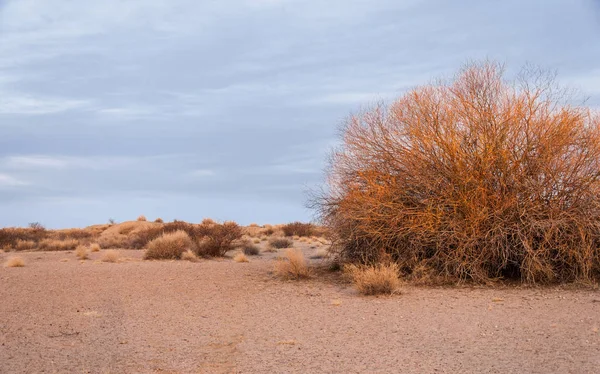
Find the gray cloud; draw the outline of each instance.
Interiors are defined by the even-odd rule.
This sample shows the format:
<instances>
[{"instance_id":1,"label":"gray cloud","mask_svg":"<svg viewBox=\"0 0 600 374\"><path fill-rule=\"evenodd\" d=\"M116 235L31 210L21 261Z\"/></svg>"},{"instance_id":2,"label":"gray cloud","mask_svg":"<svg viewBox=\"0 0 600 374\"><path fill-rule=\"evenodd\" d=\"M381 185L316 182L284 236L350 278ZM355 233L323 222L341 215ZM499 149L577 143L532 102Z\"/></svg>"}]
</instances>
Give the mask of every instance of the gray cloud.
<instances>
[{"instance_id":1,"label":"gray cloud","mask_svg":"<svg viewBox=\"0 0 600 374\"><path fill-rule=\"evenodd\" d=\"M558 70L561 81L580 88L594 106L600 104L600 47L597 42L600 24L597 0L551 0L487 2L468 0L458 2L414 0L351 1L237 0L214 2L183 0L148 0L85 2L54 0L8 0L0 3L0 201L4 208L0 214L0 225L21 225L38 220L52 227L75 226L102 222L112 217L122 221L142 214L197 221L206 216L250 222L279 222L312 217L304 207L304 190L321 182L326 153L334 142L337 126L349 113L375 101L391 99L411 87L428 82L433 78L451 74L468 59L491 58L506 62L511 73L527 62Z\"/></svg>"}]
</instances>

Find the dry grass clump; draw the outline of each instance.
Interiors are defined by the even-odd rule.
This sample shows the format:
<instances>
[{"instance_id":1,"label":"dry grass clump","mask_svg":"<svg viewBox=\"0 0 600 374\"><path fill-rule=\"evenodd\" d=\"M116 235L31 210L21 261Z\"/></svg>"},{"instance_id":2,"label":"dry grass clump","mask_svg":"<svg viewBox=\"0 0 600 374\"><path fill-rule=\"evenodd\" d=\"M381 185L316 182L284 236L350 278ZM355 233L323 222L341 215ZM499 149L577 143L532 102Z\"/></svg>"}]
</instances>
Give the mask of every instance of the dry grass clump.
<instances>
[{"instance_id":1,"label":"dry grass clump","mask_svg":"<svg viewBox=\"0 0 600 374\"><path fill-rule=\"evenodd\" d=\"M261 241L261 239L257 238L255 238L251 241L255 244L259 244Z\"/></svg>"},{"instance_id":2,"label":"dry grass clump","mask_svg":"<svg viewBox=\"0 0 600 374\"><path fill-rule=\"evenodd\" d=\"M79 240L73 239L59 240L61 239L45 239L41 241L40 240L38 248L43 251L69 251L73 250L80 244Z\"/></svg>"},{"instance_id":3,"label":"dry grass clump","mask_svg":"<svg viewBox=\"0 0 600 374\"><path fill-rule=\"evenodd\" d=\"M181 259L184 260L192 262L196 262L198 259L198 258L194 252L190 250L187 250L181 254Z\"/></svg>"},{"instance_id":4,"label":"dry grass clump","mask_svg":"<svg viewBox=\"0 0 600 374\"><path fill-rule=\"evenodd\" d=\"M140 215L139 217L138 215L137 221L147 221L147 219L144 215Z\"/></svg>"},{"instance_id":5,"label":"dry grass clump","mask_svg":"<svg viewBox=\"0 0 600 374\"><path fill-rule=\"evenodd\" d=\"M364 265L360 266L349 264L344 266L344 272L350 277L358 291L365 295L390 294L394 293L400 286L400 281L398 277L399 273L399 266L395 263L381 263L369 266Z\"/></svg>"},{"instance_id":6,"label":"dry grass clump","mask_svg":"<svg viewBox=\"0 0 600 374\"><path fill-rule=\"evenodd\" d=\"M439 276L482 283L499 278L519 279L526 283L539 283L595 280L600 278L600 115L588 108L567 104L568 99L549 78L538 72L527 72L517 82L506 82L500 65L489 63L468 65L452 80L414 89L388 106L381 105L350 117L345 124L341 146L332 153L326 192L315 201L323 219L333 236L335 249L347 260L367 263L378 262L388 254L399 265L402 272L410 275L418 265L425 265Z\"/></svg>"},{"instance_id":7,"label":"dry grass clump","mask_svg":"<svg viewBox=\"0 0 600 374\"><path fill-rule=\"evenodd\" d=\"M303 254L301 250L292 248L289 248L286 252L286 257L275 261L274 271L276 275L286 279L298 279L307 278L310 276L310 272L308 268Z\"/></svg>"},{"instance_id":8,"label":"dry grass clump","mask_svg":"<svg viewBox=\"0 0 600 374\"><path fill-rule=\"evenodd\" d=\"M30 240L24 240L18 239L15 244L15 250L20 251L30 250L34 249L37 245L36 241Z\"/></svg>"},{"instance_id":9,"label":"dry grass clump","mask_svg":"<svg viewBox=\"0 0 600 374\"><path fill-rule=\"evenodd\" d=\"M4 265L4 267L23 267L26 265L25 264L24 260L20 257L13 256L8 258Z\"/></svg>"},{"instance_id":10,"label":"dry grass clump","mask_svg":"<svg viewBox=\"0 0 600 374\"><path fill-rule=\"evenodd\" d=\"M319 248L311 258L312 259L319 259L328 258L330 254L329 253L326 248Z\"/></svg>"},{"instance_id":11,"label":"dry grass clump","mask_svg":"<svg viewBox=\"0 0 600 374\"><path fill-rule=\"evenodd\" d=\"M294 222L283 225L281 228L285 236L290 236L305 237L312 236L314 232L314 225L309 223L295 222Z\"/></svg>"},{"instance_id":12,"label":"dry grass clump","mask_svg":"<svg viewBox=\"0 0 600 374\"><path fill-rule=\"evenodd\" d=\"M76 247L75 252L76 256L80 259L83 260L88 259L88 251L86 247L82 245L80 245Z\"/></svg>"},{"instance_id":13,"label":"dry grass clump","mask_svg":"<svg viewBox=\"0 0 600 374\"><path fill-rule=\"evenodd\" d=\"M90 251L93 252L99 252L101 248L99 244L97 243L92 243L90 246Z\"/></svg>"},{"instance_id":14,"label":"dry grass clump","mask_svg":"<svg viewBox=\"0 0 600 374\"><path fill-rule=\"evenodd\" d=\"M148 243L146 251L144 255L144 259L179 259L184 252L188 251L193 251L195 247L194 243L188 234L182 230L181 230L170 233L165 233Z\"/></svg>"},{"instance_id":15,"label":"dry grass clump","mask_svg":"<svg viewBox=\"0 0 600 374\"><path fill-rule=\"evenodd\" d=\"M270 247L278 249L291 247L293 245L293 241L287 238L281 237L274 237L270 239L269 240L269 245Z\"/></svg>"},{"instance_id":16,"label":"dry grass clump","mask_svg":"<svg viewBox=\"0 0 600 374\"><path fill-rule=\"evenodd\" d=\"M250 243L245 243L242 248L242 250L245 255L254 256L259 255L260 253L260 251L259 247Z\"/></svg>"},{"instance_id":17,"label":"dry grass clump","mask_svg":"<svg viewBox=\"0 0 600 374\"><path fill-rule=\"evenodd\" d=\"M236 262L250 262L244 253L238 253L238 254L234 256L233 260Z\"/></svg>"},{"instance_id":18,"label":"dry grass clump","mask_svg":"<svg viewBox=\"0 0 600 374\"><path fill-rule=\"evenodd\" d=\"M119 251L110 249L112 250L105 250L103 254L101 259L103 262L116 263L120 260L120 255Z\"/></svg>"},{"instance_id":19,"label":"dry grass clump","mask_svg":"<svg viewBox=\"0 0 600 374\"><path fill-rule=\"evenodd\" d=\"M160 218L157 218L153 221L156 223L164 223L163 219L159 217Z\"/></svg>"}]
</instances>

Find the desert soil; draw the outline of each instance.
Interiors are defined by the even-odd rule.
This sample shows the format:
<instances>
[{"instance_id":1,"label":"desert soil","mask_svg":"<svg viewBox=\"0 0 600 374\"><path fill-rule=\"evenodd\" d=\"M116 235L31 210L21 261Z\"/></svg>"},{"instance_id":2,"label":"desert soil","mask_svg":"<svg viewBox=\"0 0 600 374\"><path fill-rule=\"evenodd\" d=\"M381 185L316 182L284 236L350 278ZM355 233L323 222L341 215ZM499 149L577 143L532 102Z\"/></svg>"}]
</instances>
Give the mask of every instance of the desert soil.
<instances>
[{"instance_id":1,"label":"desert soil","mask_svg":"<svg viewBox=\"0 0 600 374\"><path fill-rule=\"evenodd\" d=\"M405 287L399 295L380 297L364 297L334 275L299 282L279 280L270 273L275 253L250 258L250 263L236 263L232 259L188 261L141 261L142 251L122 250L123 261L116 263L99 262L102 252L91 254L91 259L81 262L70 252L41 252L19 253L26 261L25 268L0 268L0 373L401 373L600 373L600 292L551 288L457 288ZM315 250L299 243L308 255ZM12 254L0 254L2 264Z\"/></svg>"}]
</instances>

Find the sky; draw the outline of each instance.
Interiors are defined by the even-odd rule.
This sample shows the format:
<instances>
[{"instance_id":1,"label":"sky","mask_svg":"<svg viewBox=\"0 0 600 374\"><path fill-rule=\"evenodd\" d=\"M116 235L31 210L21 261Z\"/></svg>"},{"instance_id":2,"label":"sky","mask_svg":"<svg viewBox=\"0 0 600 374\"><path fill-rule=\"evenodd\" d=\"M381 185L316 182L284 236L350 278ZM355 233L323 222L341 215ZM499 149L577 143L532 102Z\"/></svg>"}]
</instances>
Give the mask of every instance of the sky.
<instances>
[{"instance_id":1,"label":"sky","mask_svg":"<svg viewBox=\"0 0 600 374\"><path fill-rule=\"evenodd\" d=\"M463 64L470 60L490 59L505 63L510 74L528 63L557 72L561 82L580 90L592 106L600 106L600 0L372 0L368 1L336 0L102 0L0 0L0 226L23 226L36 221L50 228L79 227L115 220L131 220L142 214L151 219L200 221L205 217L248 224L313 220L314 212L306 208L307 192L322 185L327 155L338 139L339 124L353 112L379 101L389 101L414 87L454 73Z\"/></svg>"}]
</instances>

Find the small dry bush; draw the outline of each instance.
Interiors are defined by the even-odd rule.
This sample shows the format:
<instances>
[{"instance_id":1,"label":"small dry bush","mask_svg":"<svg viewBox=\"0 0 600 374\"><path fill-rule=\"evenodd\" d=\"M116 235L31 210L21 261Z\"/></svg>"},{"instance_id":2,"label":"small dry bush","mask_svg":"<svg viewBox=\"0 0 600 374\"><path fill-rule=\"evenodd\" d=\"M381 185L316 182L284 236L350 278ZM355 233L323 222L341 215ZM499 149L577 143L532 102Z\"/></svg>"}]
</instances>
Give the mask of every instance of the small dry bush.
<instances>
[{"instance_id":1,"label":"small dry bush","mask_svg":"<svg viewBox=\"0 0 600 374\"><path fill-rule=\"evenodd\" d=\"M245 255L254 256L259 255L260 251L259 247L250 243L245 243L242 248L242 250Z\"/></svg>"},{"instance_id":2,"label":"small dry bush","mask_svg":"<svg viewBox=\"0 0 600 374\"><path fill-rule=\"evenodd\" d=\"M119 251L110 249L112 250L107 250L103 252L102 259L101 259L103 262L116 263L120 260L120 255Z\"/></svg>"},{"instance_id":3,"label":"small dry bush","mask_svg":"<svg viewBox=\"0 0 600 374\"><path fill-rule=\"evenodd\" d=\"M75 249L80 243L77 239L68 239L64 240L56 239L45 239L41 241L40 240L38 248L43 251L70 251Z\"/></svg>"},{"instance_id":4,"label":"small dry bush","mask_svg":"<svg viewBox=\"0 0 600 374\"><path fill-rule=\"evenodd\" d=\"M82 245L80 245L76 247L75 252L76 256L80 259L83 260L88 259L88 251L86 247Z\"/></svg>"},{"instance_id":5,"label":"small dry bush","mask_svg":"<svg viewBox=\"0 0 600 374\"><path fill-rule=\"evenodd\" d=\"M233 250L235 241L241 238L243 233L241 228L236 222L225 222L221 224L213 223L203 223L197 226L195 230L195 235L198 239L197 254L200 256L224 256L228 251Z\"/></svg>"},{"instance_id":6,"label":"small dry bush","mask_svg":"<svg viewBox=\"0 0 600 374\"><path fill-rule=\"evenodd\" d=\"M390 294L394 293L400 286L400 281L398 277L399 273L399 266L395 263L381 263L369 266L364 265L360 266L350 264L344 266L344 271L353 282L358 291L365 295Z\"/></svg>"},{"instance_id":7,"label":"small dry bush","mask_svg":"<svg viewBox=\"0 0 600 374\"><path fill-rule=\"evenodd\" d=\"M21 228L9 227L0 229L0 247L5 248L17 248L17 241L31 241L38 242L46 238L48 233L46 229L42 227L28 228Z\"/></svg>"},{"instance_id":8,"label":"small dry bush","mask_svg":"<svg viewBox=\"0 0 600 374\"><path fill-rule=\"evenodd\" d=\"M37 244L35 241L31 240L24 240L18 239L15 244L15 250L20 251L31 250L35 248Z\"/></svg>"},{"instance_id":9,"label":"small dry bush","mask_svg":"<svg viewBox=\"0 0 600 374\"><path fill-rule=\"evenodd\" d=\"M250 262L244 253L238 253L238 254L234 256L233 260L236 262Z\"/></svg>"},{"instance_id":10,"label":"small dry bush","mask_svg":"<svg viewBox=\"0 0 600 374\"><path fill-rule=\"evenodd\" d=\"M293 241L287 238L281 237L274 237L270 239L269 240L269 246L276 249L287 248L291 247L293 245Z\"/></svg>"},{"instance_id":11,"label":"small dry bush","mask_svg":"<svg viewBox=\"0 0 600 374\"><path fill-rule=\"evenodd\" d=\"M261 239L257 238L255 238L251 241L255 244L259 244L261 241Z\"/></svg>"},{"instance_id":12,"label":"small dry bush","mask_svg":"<svg viewBox=\"0 0 600 374\"><path fill-rule=\"evenodd\" d=\"M139 217L138 215L137 221L147 221L147 219L144 215L140 215Z\"/></svg>"},{"instance_id":13,"label":"small dry bush","mask_svg":"<svg viewBox=\"0 0 600 374\"><path fill-rule=\"evenodd\" d=\"M275 261L274 271L276 275L286 279L297 279L308 278L310 275L304 256L301 250L292 248L289 248L286 252L286 257Z\"/></svg>"},{"instance_id":14,"label":"small dry bush","mask_svg":"<svg viewBox=\"0 0 600 374\"><path fill-rule=\"evenodd\" d=\"M154 222L157 223L164 223L163 219L159 217L160 218L156 218Z\"/></svg>"},{"instance_id":15,"label":"small dry bush","mask_svg":"<svg viewBox=\"0 0 600 374\"><path fill-rule=\"evenodd\" d=\"M94 243L90 245L90 248L91 252L99 252L101 247L100 246L98 243Z\"/></svg>"},{"instance_id":16,"label":"small dry bush","mask_svg":"<svg viewBox=\"0 0 600 374\"><path fill-rule=\"evenodd\" d=\"M309 223L295 222L294 222L283 225L281 228L285 236L290 237L290 236L307 237L312 236L314 232L314 225Z\"/></svg>"},{"instance_id":17,"label":"small dry bush","mask_svg":"<svg viewBox=\"0 0 600 374\"><path fill-rule=\"evenodd\" d=\"M23 267L26 265L25 264L24 260L20 257L11 257L9 258L8 258L4 265L6 267Z\"/></svg>"},{"instance_id":18,"label":"small dry bush","mask_svg":"<svg viewBox=\"0 0 600 374\"><path fill-rule=\"evenodd\" d=\"M181 254L181 259L186 261L195 262L199 259L198 258L194 252L190 250L187 250Z\"/></svg>"},{"instance_id":19,"label":"small dry bush","mask_svg":"<svg viewBox=\"0 0 600 374\"><path fill-rule=\"evenodd\" d=\"M453 80L415 88L388 106L380 105L350 117L346 122L342 134L342 144L332 153L325 192L314 200L331 235L335 249L347 261L375 264L388 254L408 276L419 266L426 265L436 276L485 283L497 278L518 279L525 283L592 281L600 278L600 123L600 116L589 108L570 104L564 90L558 89L552 78L537 71L527 70L515 81L505 80L502 66L488 62L465 66Z\"/></svg>"},{"instance_id":20,"label":"small dry bush","mask_svg":"<svg viewBox=\"0 0 600 374\"><path fill-rule=\"evenodd\" d=\"M195 247L194 243L188 234L184 231L181 230L170 233L166 233L148 243L144 258L147 259L179 259L184 252L189 251L193 251Z\"/></svg>"}]
</instances>

